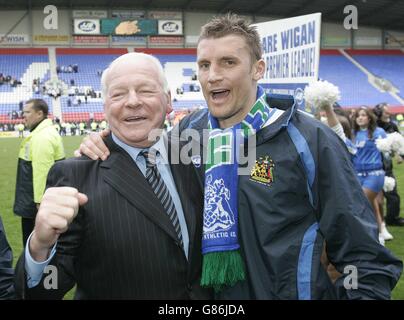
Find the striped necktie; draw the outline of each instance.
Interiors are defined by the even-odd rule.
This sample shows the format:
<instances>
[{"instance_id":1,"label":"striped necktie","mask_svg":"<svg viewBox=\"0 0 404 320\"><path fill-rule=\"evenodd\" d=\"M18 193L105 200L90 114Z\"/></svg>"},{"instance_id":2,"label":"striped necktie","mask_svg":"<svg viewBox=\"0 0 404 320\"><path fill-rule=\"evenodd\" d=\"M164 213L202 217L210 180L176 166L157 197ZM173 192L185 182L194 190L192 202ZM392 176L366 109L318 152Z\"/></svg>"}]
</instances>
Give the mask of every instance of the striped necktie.
<instances>
[{"instance_id":1,"label":"striped necktie","mask_svg":"<svg viewBox=\"0 0 404 320\"><path fill-rule=\"evenodd\" d=\"M180 226L177 212L173 201L171 197L168 189L157 168L156 163L156 154L158 151L152 149L149 151L145 150L140 153L145 159L146 163L146 179L157 197L160 201L171 222L173 225L178 238L182 247L183 247L183 243L182 234Z\"/></svg>"}]
</instances>

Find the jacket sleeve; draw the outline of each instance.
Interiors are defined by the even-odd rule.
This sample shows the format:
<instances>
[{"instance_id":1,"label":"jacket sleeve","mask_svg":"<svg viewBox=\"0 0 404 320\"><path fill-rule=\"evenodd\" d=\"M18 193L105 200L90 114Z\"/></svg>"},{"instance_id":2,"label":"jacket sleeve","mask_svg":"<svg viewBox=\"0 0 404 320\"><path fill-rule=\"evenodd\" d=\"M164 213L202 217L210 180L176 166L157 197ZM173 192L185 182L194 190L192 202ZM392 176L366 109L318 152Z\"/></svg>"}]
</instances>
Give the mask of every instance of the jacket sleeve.
<instances>
[{"instance_id":1,"label":"jacket sleeve","mask_svg":"<svg viewBox=\"0 0 404 320\"><path fill-rule=\"evenodd\" d=\"M348 154L341 140L329 130L322 128L317 128L317 187L318 193L319 227L321 233L325 239L328 259L342 275L336 282L338 299L390 299L391 291L397 283L402 271L402 262L392 255L392 253L378 242L378 228L372 207L363 192L355 173Z\"/></svg>"},{"instance_id":2,"label":"jacket sleeve","mask_svg":"<svg viewBox=\"0 0 404 320\"><path fill-rule=\"evenodd\" d=\"M11 299L15 298L14 279L14 271L12 267L13 256L12 251L7 240L1 218L0 219L0 300L5 299Z\"/></svg>"},{"instance_id":3,"label":"jacket sleeve","mask_svg":"<svg viewBox=\"0 0 404 320\"><path fill-rule=\"evenodd\" d=\"M34 203L40 203L45 189L47 176L51 167L54 163L55 155L55 151L50 137L40 135L32 138L32 144L31 148L32 152L32 169L33 181Z\"/></svg>"},{"instance_id":4,"label":"jacket sleeve","mask_svg":"<svg viewBox=\"0 0 404 320\"><path fill-rule=\"evenodd\" d=\"M77 251L81 243L83 229L83 221L84 219L82 209L80 209L78 214L69 227L66 233L62 234L58 240L56 248L56 253L48 265L56 268L49 269L48 273L44 273L41 280L38 285L32 288L28 288L27 283L27 278L25 268L25 249L17 262L16 271L16 278L15 283L17 295L21 298L26 299L62 299L67 292L72 289L75 284L75 259L77 255ZM56 163L49 172L47 187L70 186L76 187L72 180L71 168L61 161Z\"/></svg>"}]
</instances>

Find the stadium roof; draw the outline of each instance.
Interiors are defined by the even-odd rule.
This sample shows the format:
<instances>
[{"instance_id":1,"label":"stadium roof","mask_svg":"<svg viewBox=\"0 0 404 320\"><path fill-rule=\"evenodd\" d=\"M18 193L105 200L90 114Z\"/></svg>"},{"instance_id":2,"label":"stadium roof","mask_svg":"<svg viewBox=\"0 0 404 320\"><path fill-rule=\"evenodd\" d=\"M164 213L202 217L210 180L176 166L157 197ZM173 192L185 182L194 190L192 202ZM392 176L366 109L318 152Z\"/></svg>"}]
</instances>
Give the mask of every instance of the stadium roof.
<instances>
[{"instance_id":1,"label":"stadium roof","mask_svg":"<svg viewBox=\"0 0 404 320\"><path fill-rule=\"evenodd\" d=\"M53 4L60 8L86 9L107 8L120 9L173 10L196 11L202 12L223 13L230 11L242 14L248 14L260 16L269 16L290 17L317 12L322 12L322 21L327 22L332 22L343 23L345 16L343 10L346 5L354 5L358 8L359 25L379 27L388 30L404 30L404 0L139 0L56 0L52 1L46 0L0 0L0 10L13 9L42 8L49 4Z\"/></svg>"}]
</instances>

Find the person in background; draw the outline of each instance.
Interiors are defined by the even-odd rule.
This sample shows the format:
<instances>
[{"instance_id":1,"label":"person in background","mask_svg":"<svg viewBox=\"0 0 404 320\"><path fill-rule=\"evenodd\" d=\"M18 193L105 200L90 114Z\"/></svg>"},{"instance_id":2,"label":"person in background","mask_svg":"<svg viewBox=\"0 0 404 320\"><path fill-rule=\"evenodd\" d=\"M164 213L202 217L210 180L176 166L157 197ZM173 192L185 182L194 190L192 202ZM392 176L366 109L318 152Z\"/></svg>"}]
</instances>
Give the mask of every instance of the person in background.
<instances>
[{"instance_id":1,"label":"person in background","mask_svg":"<svg viewBox=\"0 0 404 320\"><path fill-rule=\"evenodd\" d=\"M48 118L48 106L44 100L40 99L32 99L27 101L24 107L24 116L25 124L31 133L21 142L18 161L14 207L13 209L15 214L21 217L23 243L24 247L34 227L35 217L44 192L48 173L54 163L65 158L63 144L60 136L53 126L52 121Z\"/></svg>"},{"instance_id":2,"label":"person in background","mask_svg":"<svg viewBox=\"0 0 404 320\"><path fill-rule=\"evenodd\" d=\"M400 218L400 197L397 191L397 183L392 191L386 192L383 191L383 194L386 200L386 211L385 224L393 226L404 226L404 218ZM388 104L386 103L379 103L373 110L377 118L377 125L383 129L384 129L387 134L396 132L400 133L400 132L396 124L391 120L391 116ZM391 156L382 154L383 156L383 163L386 176L396 179L393 172L393 160ZM402 155L396 154L396 159L398 164L402 163ZM379 197L380 201L379 202L380 209L383 210L383 197Z\"/></svg>"},{"instance_id":3,"label":"person in background","mask_svg":"<svg viewBox=\"0 0 404 320\"><path fill-rule=\"evenodd\" d=\"M385 173L383 169L382 154L377 148L375 141L377 139L382 139L388 137L382 128L378 127L377 128L376 117L372 111L366 106L362 106L356 110L353 119L353 142L357 150L357 151L353 159L354 168L363 190L370 203L372 204L378 225L379 229L379 241L384 244L384 239L383 235L385 226L379 208L375 201L378 193L382 191L384 183Z\"/></svg>"}]
</instances>

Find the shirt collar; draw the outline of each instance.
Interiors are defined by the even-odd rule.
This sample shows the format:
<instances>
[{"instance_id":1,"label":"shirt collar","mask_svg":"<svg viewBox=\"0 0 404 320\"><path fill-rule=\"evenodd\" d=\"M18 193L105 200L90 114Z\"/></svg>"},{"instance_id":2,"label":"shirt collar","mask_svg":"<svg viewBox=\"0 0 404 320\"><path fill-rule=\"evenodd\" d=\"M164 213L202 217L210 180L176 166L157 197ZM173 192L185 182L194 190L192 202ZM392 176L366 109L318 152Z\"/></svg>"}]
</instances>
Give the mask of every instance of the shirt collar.
<instances>
[{"instance_id":1,"label":"shirt collar","mask_svg":"<svg viewBox=\"0 0 404 320\"><path fill-rule=\"evenodd\" d=\"M145 150L150 148L140 148L132 146L129 145L123 142L113 133L111 133L112 138L115 143L126 151L133 159L135 162L140 152L141 153L144 149ZM161 135L157 142L153 145L151 147L156 150L159 154L163 163L168 164L168 158L166 149L164 141L167 141L166 132L164 131Z\"/></svg>"}]
</instances>

